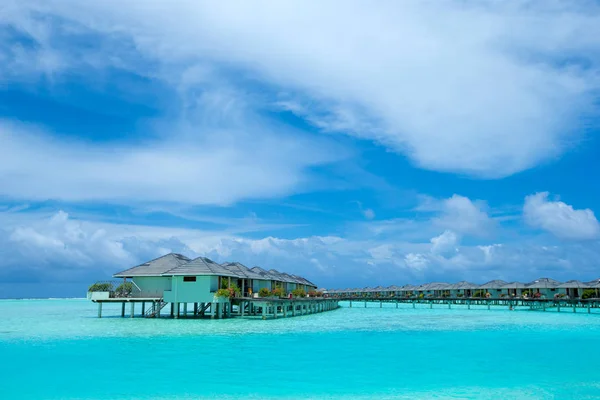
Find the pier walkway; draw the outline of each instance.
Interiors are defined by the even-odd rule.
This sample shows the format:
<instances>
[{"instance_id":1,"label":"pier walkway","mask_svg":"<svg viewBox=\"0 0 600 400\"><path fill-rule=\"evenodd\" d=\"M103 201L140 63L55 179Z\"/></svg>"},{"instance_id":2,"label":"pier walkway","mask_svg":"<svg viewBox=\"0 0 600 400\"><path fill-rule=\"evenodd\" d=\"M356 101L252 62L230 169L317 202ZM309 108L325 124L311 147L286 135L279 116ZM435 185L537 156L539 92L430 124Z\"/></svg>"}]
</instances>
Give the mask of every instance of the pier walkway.
<instances>
[{"instance_id":1,"label":"pier walkway","mask_svg":"<svg viewBox=\"0 0 600 400\"><path fill-rule=\"evenodd\" d=\"M241 297L204 303L167 303L161 298L142 298L130 297L124 298L113 297L104 299L97 299L91 300L98 304L98 317L102 318L103 304L121 304L121 317L128 316L132 318L136 317L159 318L163 316L174 318L207 318L216 319L234 317L256 317L262 319L273 319L300 316L334 310L338 308L338 299L318 297L312 298L272 298L268 297L262 298ZM141 305L141 313L136 314L136 304ZM168 305L170 305L168 312L161 311ZM129 312L126 313L126 304L129 304Z\"/></svg>"},{"instance_id":2,"label":"pier walkway","mask_svg":"<svg viewBox=\"0 0 600 400\"><path fill-rule=\"evenodd\" d=\"M393 303L398 308L399 304L411 304L413 308L425 305L430 308L444 306L451 309L453 305L458 306L466 306L467 310L474 306L479 306L478 310L483 306L488 309L500 307L511 309L516 309L517 307L526 308L533 311L545 311L553 309L558 312L564 311L575 312L600 313L600 299L596 298L592 299L543 299L537 298L533 299L527 298L398 298L394 297L384 298L369 298L343 297L333 297L338 301L342 301L349 302L349 307L361 306L366 307L368 303L373 303L383 307L383 303Z\"/></svg>"}]
</instances>

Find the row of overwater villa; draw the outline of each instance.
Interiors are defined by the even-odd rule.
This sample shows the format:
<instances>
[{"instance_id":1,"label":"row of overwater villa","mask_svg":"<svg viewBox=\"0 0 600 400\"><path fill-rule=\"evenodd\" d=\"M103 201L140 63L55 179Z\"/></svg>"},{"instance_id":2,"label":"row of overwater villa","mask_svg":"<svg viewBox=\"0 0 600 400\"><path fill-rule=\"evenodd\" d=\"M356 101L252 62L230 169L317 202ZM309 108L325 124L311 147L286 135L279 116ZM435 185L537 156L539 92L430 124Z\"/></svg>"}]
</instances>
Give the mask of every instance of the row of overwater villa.
<instances>
[{"instance_id":1,"label":"row of overwater villa","mask_svg":"<svg viewBox=\"0 0 600 400\"><path fill-rule=\"evenodd\" d=\"M600 279L588 282L573 280L562 282L549 278L540 278L531 282L526 283L520 282L507 282L500 280L493 280L483 284L479 284L463 281L456 283L433 282L420 285L411 285L368 288L342 289L331 289L325 291L326 295L333 298L409 298L497 298L566 299L599 298Z\"/></svg>"},{"instance_id":2,"label":"row of overwater villa","mask_svg":"<svg viewBox=\"0 0 600 400\"><path fill-rule=\"evenodd\" d=\"M280 272L274 269L266 270L259 267L249 268L237 262L219 264L205 257L191 259L180 254L170 253L163 256L117 273L112 276L123 280L116 283L108 282L99 282L91 285L88 291L88 298L98 304L98 316L102 317L102 305L108 303L121 303L121 317L126 315L126 303L130 306L129 315L133 318L136 314L136 304L141 306L138 315L148 317L160 317L162 309L170 305L168 316L175 318L184 317L206 317L217 318L235 316L256 316L277 318L331 310L337 307L337 300L323 298L316 285L307 279L297 275Z\"/></svg>"}]
</instances>

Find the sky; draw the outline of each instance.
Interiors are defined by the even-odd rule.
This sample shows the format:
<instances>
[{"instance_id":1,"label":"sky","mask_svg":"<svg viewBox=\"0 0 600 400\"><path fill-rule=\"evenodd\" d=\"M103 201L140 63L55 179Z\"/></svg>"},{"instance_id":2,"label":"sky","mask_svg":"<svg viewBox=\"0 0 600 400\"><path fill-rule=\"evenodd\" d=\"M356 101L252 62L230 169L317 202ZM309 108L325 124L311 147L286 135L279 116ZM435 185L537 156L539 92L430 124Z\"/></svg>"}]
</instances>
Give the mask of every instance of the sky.
<instances>
[{"instance_id":1,"label":"sky","mask_svg":"<svg viewBox=\"0 0 600 400\"><path fill-rule=\"evenodd\" d=\"M600 189L596 172L600 169L600 3L593 1L381 1L271 2L146 1L4 0L0 9L0 297L82 297L91 282L110 279L113 273L170 252L275 269L305 276L324 289L463 280L482 283L494 279L530 281L540 277L588 280L600 278Z\"/></svg>"}]
</instances>

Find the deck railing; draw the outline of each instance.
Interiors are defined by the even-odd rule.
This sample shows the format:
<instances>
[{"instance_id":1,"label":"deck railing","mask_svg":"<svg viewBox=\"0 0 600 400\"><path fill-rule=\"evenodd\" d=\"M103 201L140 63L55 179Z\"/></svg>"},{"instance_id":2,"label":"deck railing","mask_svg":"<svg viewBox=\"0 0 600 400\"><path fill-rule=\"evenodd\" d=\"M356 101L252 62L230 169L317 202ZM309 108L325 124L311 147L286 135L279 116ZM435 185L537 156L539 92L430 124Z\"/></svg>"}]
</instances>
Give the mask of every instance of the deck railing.
<instances>
[{"instance_id":1,"label":"deck railing","mask_svg":"<svg viewBox=\"0 0 600 400\"><path fill-rule=\"evenodd\" d=\"M132 282L128 281L131 285L123 286L124 281L118 281L114 280L112 281L99 281L89 287L97 290L90 290L93 291L109 292L109 298L162 298L162 293L143 291Z\"/></svg>"}]
</instances>

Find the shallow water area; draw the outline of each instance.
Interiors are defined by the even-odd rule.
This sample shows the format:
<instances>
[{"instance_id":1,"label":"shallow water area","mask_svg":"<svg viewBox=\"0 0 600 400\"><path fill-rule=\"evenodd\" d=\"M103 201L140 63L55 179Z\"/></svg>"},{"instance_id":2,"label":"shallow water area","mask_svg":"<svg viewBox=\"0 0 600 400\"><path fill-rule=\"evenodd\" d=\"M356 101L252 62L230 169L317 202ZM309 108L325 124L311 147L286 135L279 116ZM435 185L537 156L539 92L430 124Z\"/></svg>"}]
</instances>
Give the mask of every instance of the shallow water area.
<instances>
[{"instance_id":1,"label":"shallow water area","mask_svg":"<svg viewBox=\"0 0 600 400\"><path fill-rule=\"evenodd\" d=\"M335 311L292 318L265 321L254 319L205 320L121 318L119 305L105 306L103 319L98 319L96 305L86 300L0 300L0 353L5 361L0 368L0 398L43 399L172 399L219 398L385 398L597 398L600 376L586 364L600 355L595 342L600 336L600 315L542 312L475 309L415 308L391 305L348 308L348 304Z\"/></svg>"}]
</instances>

